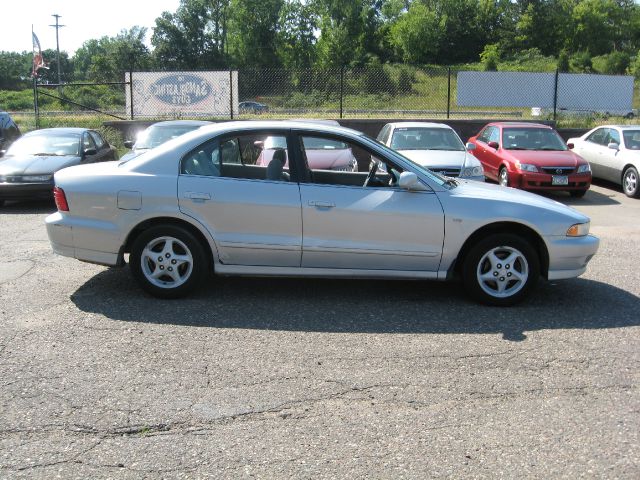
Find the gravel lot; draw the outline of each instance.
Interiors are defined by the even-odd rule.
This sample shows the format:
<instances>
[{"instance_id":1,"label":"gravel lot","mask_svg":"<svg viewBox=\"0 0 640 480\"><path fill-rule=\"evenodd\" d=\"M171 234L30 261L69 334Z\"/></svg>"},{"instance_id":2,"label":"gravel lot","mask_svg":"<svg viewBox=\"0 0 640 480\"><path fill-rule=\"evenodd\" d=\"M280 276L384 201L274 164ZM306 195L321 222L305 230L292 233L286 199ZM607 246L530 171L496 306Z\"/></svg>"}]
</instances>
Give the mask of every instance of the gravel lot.
<instances>
[{"instance_id":1,"label":"gravel lot","mask_svg":"<svg viewBox=\"0 0 640 480\"><path fill-rule=\"evenodd\" d=\"M578 201L560 193L552 198L570 203L592 217L592 231L601 238L601 249L580 279L543 284L528 302L505 310L479 306L466 299L458 283L259 279L214 279L193 298L181 301L157 301L138 290L127 270L93 266L51 254L43 220L56 207L47 203L5 205L0 212L0 478L203 478L257 477L262 478L464 478L640 478L640 200L631 200L609 185L599 185Z\"/></svg>"}]
</instances>

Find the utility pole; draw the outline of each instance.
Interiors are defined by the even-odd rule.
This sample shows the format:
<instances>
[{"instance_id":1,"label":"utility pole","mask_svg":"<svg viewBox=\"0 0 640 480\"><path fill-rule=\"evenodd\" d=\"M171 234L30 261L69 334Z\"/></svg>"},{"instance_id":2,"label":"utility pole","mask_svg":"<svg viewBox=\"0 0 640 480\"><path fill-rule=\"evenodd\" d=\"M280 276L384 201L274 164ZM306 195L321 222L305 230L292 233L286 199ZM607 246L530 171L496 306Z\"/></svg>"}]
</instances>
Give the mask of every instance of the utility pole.
<instances>
[{"instance_id":1,"label":"utility pole","mask_svg":"<svg viewBox=\"0 0 640 480\"><path fill-rule=\"evenodd\" d=\"M55 25L49 25L50 27L54 27L56 30L56 36L57 58L57 78L58 84L61 84L61 79L60 60L59 37L59 29L66 25L59 25L59 19L61 16L57 14L53 14L52 16L55 17L56 22Z\"/></svg>"}]
</instances>

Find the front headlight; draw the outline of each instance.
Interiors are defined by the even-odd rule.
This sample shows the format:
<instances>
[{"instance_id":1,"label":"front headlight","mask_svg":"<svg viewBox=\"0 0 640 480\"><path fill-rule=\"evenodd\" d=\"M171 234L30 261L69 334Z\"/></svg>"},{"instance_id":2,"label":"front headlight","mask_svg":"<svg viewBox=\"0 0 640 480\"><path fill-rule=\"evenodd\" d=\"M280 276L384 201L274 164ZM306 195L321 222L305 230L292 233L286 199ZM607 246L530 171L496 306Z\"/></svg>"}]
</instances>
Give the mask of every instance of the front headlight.
<instances>
[{"instance_id":1,"label":"front headlight","mask_svg":"<svg viewBox=\"0 0 640 480\"><path fill-rule=\"evenodd\" d=\"M475 166L477 167L464 168L461 174L461 177L476 177L483 176L484 172L482 166Z\"/></svg>"},{"instance_id":2,"label":"front headlight","mask_svg":"<svg viewBox=\"0 0 640 480\"><path fill-rule=\"evenodd\" d=\"M44 182L49 181L52 179L52 175L29 175L25 176L22 176L22 181L25 182Z\"/></svg>"},{"instance_id":3,"label":"front headlight","mask_svg":"<svg viewBox=\"0 0 640 480\"><path fill-rule=\"evenodd\" d=\"M538 168L534 165L530 164L525 164L518 162L515 163L516 168L522 171L534 172L538 172Z\"/></svg>"},{"instance_id":4,"label":"front headlight","mask_svg":"<svg viewBox=\"0 0 640 480\"><path fill-rule=\"evenodd\" d=\"M580 165L577 170L577 173L584 173L591 172L590 164L587 163L587 164Z\"/></svg>"},{"instance_id":5,"label":"front headlight","mask_svg":"<svg viewBox=\"0 0 640 480\"><path fill-rule=\"evenodd\" d=\"M570 237L579 237L588 235L590 227L590 222L586 222L588 223L576 224L573 225L567 230L566 235Z\"/></svg>"}]
</instances>

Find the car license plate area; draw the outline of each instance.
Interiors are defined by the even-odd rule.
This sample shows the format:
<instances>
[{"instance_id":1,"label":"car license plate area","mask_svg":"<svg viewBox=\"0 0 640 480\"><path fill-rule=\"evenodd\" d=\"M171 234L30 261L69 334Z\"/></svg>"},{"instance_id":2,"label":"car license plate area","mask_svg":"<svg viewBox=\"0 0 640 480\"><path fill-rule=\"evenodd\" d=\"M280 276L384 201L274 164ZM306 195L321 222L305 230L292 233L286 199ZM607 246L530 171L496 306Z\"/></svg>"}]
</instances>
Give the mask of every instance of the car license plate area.
<instances>
[{"instance_id":1,"label":"car license plate area","mask_svg":"<svg viewBox=\"0 0 640 480\"><path fill-rule=\"evenodd\" d=\"M568 176L559 176L556 175L552 176L552 185L568 185Z\"/></svg>"}]
</instances>

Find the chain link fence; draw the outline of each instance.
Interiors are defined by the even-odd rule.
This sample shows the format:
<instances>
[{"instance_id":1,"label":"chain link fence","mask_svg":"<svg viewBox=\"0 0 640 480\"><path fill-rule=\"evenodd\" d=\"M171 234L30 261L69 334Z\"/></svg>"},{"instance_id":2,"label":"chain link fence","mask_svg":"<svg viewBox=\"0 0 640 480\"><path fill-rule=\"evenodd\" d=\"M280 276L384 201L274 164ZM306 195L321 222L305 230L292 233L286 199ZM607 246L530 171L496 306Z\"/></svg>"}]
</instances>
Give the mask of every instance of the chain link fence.
<instances>
[{"instance_id":1,"label":"chain link fence","mask_svg":"<svg viewBox=\"0 0 640 480\"><path fill-rule=\"evenodd\" d=\"M296 118L467 119L565 119L568 126L576 119L619 117L629 119L637 116L637 110L628 107L630 101L637 109L638 97L632 77L546 73L506 72L464 72L445 67L426 68L407 65L385 65L361 68L297 69L267 68L217 72L222 80L210 81L209 90L197 84L195 77L206 72L160 72L194 79L187 89L192 98L185 100L183 92L173 92L170 84L157 86L167 98L153 101L177 102L176 108L154 115L144 114L130 90L131 72L124 72L123 81L98 84L74 83L61 86L41 85L34 89L36 110L16 112L23 130L62 125L99 126L104 120L127 119L205 118L214 119ZM217 101L215 109L182 113L179 104L227 87L226 99ZM602 102L604 87L610 80L612 85L624 84L625 88L608 88L610 104L626 104L625 108L604 109ZM564 108L567 98L580 98L579 108ZM487 89L473 88L483 82Z\"/></svg>"}]
</instances>

